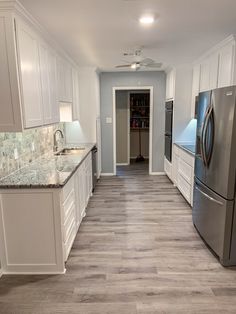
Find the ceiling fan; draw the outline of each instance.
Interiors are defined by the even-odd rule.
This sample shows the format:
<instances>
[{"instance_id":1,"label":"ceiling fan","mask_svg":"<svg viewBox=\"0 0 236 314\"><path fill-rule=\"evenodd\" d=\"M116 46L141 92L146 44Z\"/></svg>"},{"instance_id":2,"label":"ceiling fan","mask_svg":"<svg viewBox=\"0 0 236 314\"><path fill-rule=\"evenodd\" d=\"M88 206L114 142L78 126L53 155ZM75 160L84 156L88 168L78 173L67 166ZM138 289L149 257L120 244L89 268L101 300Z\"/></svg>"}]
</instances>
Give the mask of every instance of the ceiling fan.
<instances>
[{"instance_id":1,"label":"ceiling fan","mask_svg":"<svg viewBox=\"0 0 236 314\"><path fill-rule=\"evenodd\" d=\"M162 65L162 63L155 62L153 59L149 58L145 58L140 60L142 52L140 49L139 49L132 53L128 53L126 52L122 55L126 56L130 56L137 60L126 64L118 65L117 64L116 68L130 68L134 70L138 70L142 68L151 68L155 69L156 68L160 68Z\"/></svg>"}]
</instances>

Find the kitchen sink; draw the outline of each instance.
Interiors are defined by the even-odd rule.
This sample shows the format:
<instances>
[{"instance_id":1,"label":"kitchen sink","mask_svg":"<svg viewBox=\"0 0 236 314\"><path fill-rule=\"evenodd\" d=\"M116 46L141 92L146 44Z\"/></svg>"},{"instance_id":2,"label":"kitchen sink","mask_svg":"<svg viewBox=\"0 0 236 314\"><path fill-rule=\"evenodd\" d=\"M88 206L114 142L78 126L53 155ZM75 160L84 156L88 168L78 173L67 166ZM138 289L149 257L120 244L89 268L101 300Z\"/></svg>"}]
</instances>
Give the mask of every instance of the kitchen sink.
<instances>
[{"instance_id":1,"label":"kitchen sink","mask_svg":"<svg viewBox=\"0 0 236 314\"><path fill-rule=\"evenodd\" d=\"M84 147L76 147L74 148L65 148L60 151L54 155L78 155L82 153L85 149Z\"/></svg>"}]
</instances>

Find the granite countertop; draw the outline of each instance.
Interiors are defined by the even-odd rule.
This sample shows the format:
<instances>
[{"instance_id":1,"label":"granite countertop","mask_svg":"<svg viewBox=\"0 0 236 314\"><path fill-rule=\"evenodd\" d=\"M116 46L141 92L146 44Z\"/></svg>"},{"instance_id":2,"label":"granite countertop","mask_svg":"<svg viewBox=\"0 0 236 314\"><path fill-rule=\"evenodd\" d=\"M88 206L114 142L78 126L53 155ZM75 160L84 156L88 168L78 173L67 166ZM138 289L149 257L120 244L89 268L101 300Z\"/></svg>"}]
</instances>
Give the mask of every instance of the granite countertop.
<instances>
[{"instance_id":1,"label":"granite countertop","mask_svg":"<svg viewBox=\"0 0 236 314\"><path fill-rule=\"evenodd\" d=\"M176 142L177 143L173 143L183 149L189 153L195 156L196 147L195 144L184 143Z\"/></svg>"},{"instance_id":2,"label":"granite countertop","mask_svg":"<svg viewBox=\"0 0 236 314\"><path fill-rule=\"evenodd\" d=\"M27 166L1 179L0 180L0 189L31 188L62 188L68 181L77 169L81 163L89 153L96 144L94 143L88 143L82 144L67 145L63 148L78 147L86 147L77 156L76 154L70 155L61 155L57 156L53 153L51 153L44 155Z\"/></svg>"}]
</instances>

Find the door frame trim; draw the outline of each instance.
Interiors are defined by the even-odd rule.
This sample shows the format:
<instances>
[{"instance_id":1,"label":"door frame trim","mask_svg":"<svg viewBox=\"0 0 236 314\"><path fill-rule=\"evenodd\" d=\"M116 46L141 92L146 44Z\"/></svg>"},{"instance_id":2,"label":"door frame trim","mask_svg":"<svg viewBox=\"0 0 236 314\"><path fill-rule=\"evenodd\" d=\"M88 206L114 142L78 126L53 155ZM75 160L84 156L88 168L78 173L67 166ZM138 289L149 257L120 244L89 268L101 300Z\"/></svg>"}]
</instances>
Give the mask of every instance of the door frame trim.
<instances>
[{"instance_id":1,"label":"door frame trim","mask_svg":"<svg viewBox=\"0 0 236 314\"><path fill-rule=\"evenodd\" d=\"M116 175L116 91L123 90L127 90L125 91L132 90L149 90L150 94L150 107L149 128L149 174L152 174L152 154L153 150L152 146L153 140L153 105L154 101L153 94L153 86L120 86L118 87L114 87L112 88L113 102L113 175Z\"/></svg>"}]
</instances>

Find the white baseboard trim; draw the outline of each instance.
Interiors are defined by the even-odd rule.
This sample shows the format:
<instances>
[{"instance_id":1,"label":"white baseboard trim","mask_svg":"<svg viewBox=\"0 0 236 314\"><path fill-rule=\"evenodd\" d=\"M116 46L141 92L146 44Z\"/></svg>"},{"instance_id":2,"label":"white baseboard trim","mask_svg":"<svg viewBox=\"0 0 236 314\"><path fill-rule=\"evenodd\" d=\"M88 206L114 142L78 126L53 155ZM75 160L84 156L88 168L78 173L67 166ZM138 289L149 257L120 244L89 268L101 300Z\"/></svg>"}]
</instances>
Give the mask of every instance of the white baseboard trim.
<instances>
[{"instance_id":1,"label":"white baseboard trim","mask_svg":"<svg viewBox=\"0 0 236 314\"><path fill-rule=\"evenodd\" d=\"M0 269L0 279L3 274L3 271L4 270Z\"/></svg>"},{"instance_id":2,"label":"white baseboard trim","mask_svg":"<svg viewBox=\"0 0 236 314\"><path fill-rule=\"evenodd\" d=\"M113 173L101 173L101 176L115 176L115 174Z\"/></svg>"},{"instance_id":3,"label":"white baseboard trim","mask_svg":"<svg viewBox=\"0 0 236 314\"><path fill-rule=\"evenodd\" d=\"M165 172L150 172L150 175L156 175L160 176L161 175L165 175Z\"/></svg>"},{"instance_id":4,"label":"white baseboard trim","mask_svg":"<svg viewBox=\"0 0 236 314\"><path fill-rule=\"evenodd\" d=\"M60 271L54 271L54 272L49 271L43 272L45 271L34 271L30 272L24 271L4 271L4 275L57 275L64 274L66 273L66 269L63 269L65 270L58 272Z\"/></svg>"},{"instance_id":5,"label":"white baseboard trim","mask_svg":"<svg viewBox=\"0 0 236 314\"><path fill-rule=\"evenodd\" d=\"M126 166L130 164L128 163L118 163L115 165L120 166Z\"/></svg>"}]
</instances>

